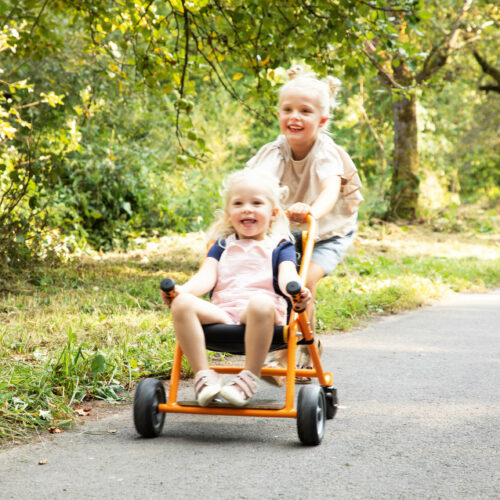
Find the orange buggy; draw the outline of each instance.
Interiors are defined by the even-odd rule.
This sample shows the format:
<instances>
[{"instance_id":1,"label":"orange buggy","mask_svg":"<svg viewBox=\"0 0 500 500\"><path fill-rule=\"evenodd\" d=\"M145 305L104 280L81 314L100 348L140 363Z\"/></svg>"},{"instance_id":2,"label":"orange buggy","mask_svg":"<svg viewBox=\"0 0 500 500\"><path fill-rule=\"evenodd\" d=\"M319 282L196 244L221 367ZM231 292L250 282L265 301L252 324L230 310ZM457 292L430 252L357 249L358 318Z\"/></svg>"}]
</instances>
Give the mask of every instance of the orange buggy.
<instances>
[{"instance_id":1,"label":"orange buggy","mask_svg":"<svg viewBox=\"0 0 500 500\"><path fill-rule=\"evenodd\" d=\"M178 342L176 345L168 401L162 381L151 378L144 379L138 384L134 397L134 421L137 432L147 438L156 437L162 432L166 413L179 413L263 417L296 418L299 440L306 445L318 445L323 438L326 419L332 419L336 413L338 402L332 374L323 370L318 350L305 311L291 311L288 325L275 327L271 350L287 348L287 369L275 367L262 367L261 376L286 376L286 390L285 401L260 402L256 399L241 409L216 400L206 407L199 406L196 401L178 401L177 396L181 367L182 351ZM240 354L244 353L244 335L245 325L203 325L207 350ZM298 242L298 250L302 255L299 275L304 283L313 249L316 221L308 215L308 230L303 232ZM311 369L297 369L295 361L298 344L307 345L313 365ZM303 386L299 391L296 408L294 407L295 385L295 377L309 377L318 379L318 383ZM244 367L230 366L211 366L212 369L222 374L238 374ZM161 289L167 293L172 292L175 285L172 279L164 279L161 284ZM287 291L291 296L300 292L300 283L292 282L287 285Z\"/></svg>"}]
</instances>

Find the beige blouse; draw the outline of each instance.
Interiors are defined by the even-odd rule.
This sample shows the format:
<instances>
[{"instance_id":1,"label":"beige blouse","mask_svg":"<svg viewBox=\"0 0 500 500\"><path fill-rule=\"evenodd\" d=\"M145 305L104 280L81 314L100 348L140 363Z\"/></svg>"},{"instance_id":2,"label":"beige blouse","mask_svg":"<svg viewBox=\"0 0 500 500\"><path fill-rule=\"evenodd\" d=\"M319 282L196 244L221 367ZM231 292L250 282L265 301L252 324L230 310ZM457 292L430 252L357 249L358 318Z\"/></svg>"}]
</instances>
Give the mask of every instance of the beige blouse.
<instances>
[{"instance_id":1,"label":"beige blouse","mask_svg":"<svg viewBox=\"0 0 500 500\"><path fill-rule=\"evenodd\" d=\"M284 135L280 135L276 141L264 145L255 156L247 162L247 166L254 168L262 168L273 174L279 179L282 186L288 186L289 194L283 203L285 209L297 202L301 202L311 205L320 194L322 182L328 177L335 175L341 176L341 190L337 201L332 210L321 218L318 222L318 234L320 241L333 236L343 236L356 228L357 212L363 198L360 192L361 182L355 166L348 154L329 137L325 133L320 133L312 149L304 159L297 161L292 159L292 151ZM298 225L292 229L303 229L303 226Z\"/></svg>"}]
</instances>

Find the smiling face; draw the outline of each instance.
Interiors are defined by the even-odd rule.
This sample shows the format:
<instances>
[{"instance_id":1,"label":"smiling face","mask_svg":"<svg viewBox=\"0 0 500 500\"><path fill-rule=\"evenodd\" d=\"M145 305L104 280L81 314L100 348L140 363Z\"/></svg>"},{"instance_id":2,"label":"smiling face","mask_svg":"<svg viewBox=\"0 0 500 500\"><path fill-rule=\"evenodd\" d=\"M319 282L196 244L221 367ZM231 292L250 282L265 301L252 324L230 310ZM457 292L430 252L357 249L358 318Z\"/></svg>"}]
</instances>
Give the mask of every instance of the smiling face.
<instances>
[{"instance_id":1,"label":"smiling face","mask_svg":"<svg viewBox=\"0 0 500 500\"><path fill-rule=\"evenodd\" d=\"M290 145L295 160L299 160L305 158L314 145L320 131L328 121L328 116L323 116L320 109L317 96L309 90L298 87L293 87L281 96L280 104L278 113L280 129L287 139Z\"/></svg>"},{"instance_id":2,"label":"smiling face","mask_svg":"<svg viewBox=\"0 0 500 500\"><path fill-rule=\"evenodd\" d=\"M266 235L275 212L269 198L265 195L261 183L256 179L249 179L244 181L240 181L234 184L228 194L227 203L227 212L231 223L236 233L240 239L251 239L262 240Z\"/></svg>"}]
</instances>

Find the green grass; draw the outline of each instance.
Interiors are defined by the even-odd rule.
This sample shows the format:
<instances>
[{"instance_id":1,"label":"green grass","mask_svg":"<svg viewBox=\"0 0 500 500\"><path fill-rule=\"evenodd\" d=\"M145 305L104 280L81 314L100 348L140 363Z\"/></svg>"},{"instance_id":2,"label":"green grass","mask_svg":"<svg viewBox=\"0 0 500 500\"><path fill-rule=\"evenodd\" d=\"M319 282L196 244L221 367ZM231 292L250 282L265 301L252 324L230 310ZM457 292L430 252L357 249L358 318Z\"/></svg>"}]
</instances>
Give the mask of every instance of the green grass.
<instances>
[{"instance_id":1,"label":"green grass","mask_svg":"<svg viewBox=\"0 0 500 500\"><path fill-rule=\"evenodd\" d=\"M369 259L356 256L348 256L336 275L323 280L319 286L317 302L319 324L321 331L345 330L357 325L363 319L376 314L392 314L403 310L412 309L454 291L484 291L487 287L498 286L500 282L500 259L490 260L482 260L476 257L449 259L441 257L406 257L398 259L391 259L381 256Z\"/></svg>"},{"instance_id":2,"label":"green grass","mask_svg":"<svg viewBox=\"0 0 500 500\"><path fill-rule=\"evenodd\" d=\"M0 437L8 441L28 436L30 429L68 426L74 418L74 408L85 399L97 398L112 402L128 397L138 379L147 376L168 377L172 366L175 338L169 313L159 299L158 284L167 275L182 283L196 270L203 256L204 244L201 235L175 236L142 243L137 249L126 254L96 255L57 267L40 267L0 279ZM356 244L334 274L319 283L317 302L317 319L319 332L338 332L352 328L372 317L414 308L454 291L481 291L500 284L500 243L497 230L483 234L478 232L454 234L416 226L408 228L383 224L360 230ZM183 365L183 373L189 375L189 366Z\"/></svg>"}]
</instances>

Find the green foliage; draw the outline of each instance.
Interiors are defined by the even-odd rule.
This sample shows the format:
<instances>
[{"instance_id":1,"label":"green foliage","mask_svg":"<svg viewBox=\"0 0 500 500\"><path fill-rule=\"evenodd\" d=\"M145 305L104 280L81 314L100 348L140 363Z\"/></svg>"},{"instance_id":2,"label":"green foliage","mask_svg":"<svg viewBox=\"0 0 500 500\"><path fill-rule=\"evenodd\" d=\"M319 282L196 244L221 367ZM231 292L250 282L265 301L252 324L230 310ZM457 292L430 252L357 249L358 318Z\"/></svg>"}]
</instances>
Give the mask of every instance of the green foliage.
<instances>
[{"instance_id":1,"label":"green foliage","mask_svg":"<svg viewBox=\"0 0 500 500\"><path fill-rule=\"evenodd\" d=\"M116 100L111 106L104 100L110 96L92 95L91 99L100 104L92 109L90 117L83 116L81 120L82 146L69 157L61 172L53 197L50 210L51 220L66 233L77 232L79 238L83 238L97 248L107 248L118 247L130 237L160 226L160 212L165 203L154 194L159 191L155 185L160 179L162 174L174 160L168 133L171 129L169 122L161 118L167 111L161 109L154 111L146 96L140 94L129 97L126 104L124 99ZM154 123L156 128L149 130L149 123Z\"/></svg>"},{"instance_id":2,"label":"green foliage","mask_svg":"<svg viewBox=\"0 0 500 500\"><path fill-rule=\"evenodd\" d=\"M67 401L53 390L50 367L45 364L35 364L16 359L11 356L7 358L4 353L0 358L0 371L2 375L0 382L0 438L14 439L26 436L29 429L40 428L46 428L56 423L61 427L68 425L72 418L72 411L67 405Z\"/></svg>"},{"instance_id":3,"label":"green foliage","mask_svg":"<svg viewBox=\"0 0 500 500\"><path fill-rule=\"evenodd\" d=\"M16 18L14 6L10 21L5 23L0 34L0 50L3 54L0 85L0 268L6 265L21 267L34 257L43 254L46 240L43 230L46 223L45 212L46 196L52 188L65 156L78 147L79 136L72 120L60 111L64 106L64 93L56 92L50 86L38 84L37 80L24 70L24 59L27 48L23 43L32 35L36 39L36 33L32 33L25 20Z\"/></svg>"},{"instance_id":4,"label":"green foliage","mask_svg":"<svg viewBox=\"0 0 500 500\"><path fill-rule=\"evenodd\" d=\"M500 111L500 100L496 94L479 92L476 86L481 77L479 68L475 66L473 58L468 54L455 57L450 63L447 74L448 83L437 95L432 97L432 102L424 95L421 100L422 106L419 111L421 138L421 159L424 166L422 196L430 201L442 201L437 204L427 203L428 209L432 215L446 208L453 213L453 206L460 203L459 196L469 202L484 199L490 199L493 205L500 195L500 163L498 159L500 151L500 136L494 132L498 127L498 115Z\"/></svg>"},{"instance_id":5,"label":"green foliage","mask_svg":"<svg viewBox=\"0 0 500 500\"><path fill-rule=\"evenodd\" d=\"M1 120L4 137L0 139L0 260L4 265L22 267L35 258L84 250L86 244L102 249L125 248L139 237L174 231L184 232L207 227L217 205L220 182L225 172L242 166L261 145L275 138L278 130L275 112L278 86L285 80L285 69L298 61L323 75L331 73L345 81L331 128L335 140L346 148L360 169L365 188L361 217L383 218L387 210L394 166L391 110L394 88L381 85L386 80L375 78L377 66L393 73L405 63L414 77L426 67L425 86L417 88L415 79L396 92L400 98L413 91L420 100L422 187L436 179L440 186L439 208L425 207L425 217L458 202L460 189L469 199L480 194L493 200L498 194L497 136L495 122L498 101L491 95L480 95L474 87L481 73L472 57L448 57L447 72L429 72L437 66L444 35L456 13L455 2L426 3L410 1L361 3L348 0L306 3L260 2L131 2L79 1L70 5L58 2L42 3L23 0L2 2L1 8L5 18L2 34ZM477 35L476 46L496 65L493 48L499 11L486 1L472 6L460 28Z\"/></svg>"},{"instance_id":6,"label":"green foliage","mask_svg":"<svg viewBox=\"0 0 500 500\"><path fill-rule=\"evenodd\" d=\"M192 119L198 128L218 131L203 141L192 131L190 137L195 149L206 152L204 158L192 164L189 157L179 154L179 148L174 142L175 129L172 120L173 107L168 100L145 92L132 94L113 109L104 106L82 125L82 147L71 155L60 177L51 205L50 215L54 223L68 233L73 231L97 248L109 249L126 247L132 239L166 230L182 232L198 230L209 223L219 202L218 192L222 178L230 169L243 166L246 157L246 149L241 147L247 137L244 116L239 126L234 127L234 119L242 115L237 106L219 91L214 91L212 98L206 99L202 108L193 112ZM234 149L229 153L228 144Z\"/></svg>"},{"instance_id":7,"label":"green foliage","mask_svg":"<svg viewBox=\"0 0 500 500\"><path fill-rule=\"evenodd\" d=\"M112 401L121 399L116 391L123 391L124 387L113 378L117 370L117 366L112 361L111 356L106 357L103 353L94 349L86 343L77 344L76 336L70 327L67 342L54 361L49 362L51 370L54 390L72 405L72 401L81 401L85 398L90 397Z\"/></svg>"},{"instance_id":8,"label":"green foliage","mask_svg":"<svg viewBox=\"0 0 500 500\"><path fill-rule=\"evenodd\" d=\"M137 377L147 375L157 375L167 361L160 363L154 361L154 350L142 348L139 356L133 357L138 348L124 344L113 349L108 349L106 353L99 351L96 346L86 342L78 343L74 332L70 327L66 344L53 358L40 351L35 351L30 359L12 359L5 350L0 357L0 370L2 377L0 384L0 438L17 438L25 436L27 430L39 427L65 426L71 422L74 416L71 405L89 398L103 399L111 403L129 397L125 390ZM147 352L148 356L146 363L142 360ZM151 348L151 340L147 341L147 347Z\"/></svg>"},{"instance_id":9,"label":"green foliage","mask_svg":"<svg viewBox=\"0 0 500 500\"><path fill-rule=\"evenodd\" d=\"M133 63L149 86L177 96L177 107L184 131L193 127L188 113L196 106L199 89L197 82L201 77L205 81L216 80L232 95L245 101L245 105L260 113L260 117L270 123L270 105L274 100L271 75L274 68L289 65L291 59L308 59L313 67L323 72L347 58L351 72L355 74L361 63L361 58L353 51L359 34L356 21L361 12L355 8L356 2L345 0L332 4L326 1L316 2L315 6L298 3L266 2L255 0L251 2L199 2L187 4L183 2L138 2L134 3L80 2L78 7L93 31L93 40L98 51L113 56L108 67L121 77L127 77L123 68Z\"/></svg>"}]
</instances>

